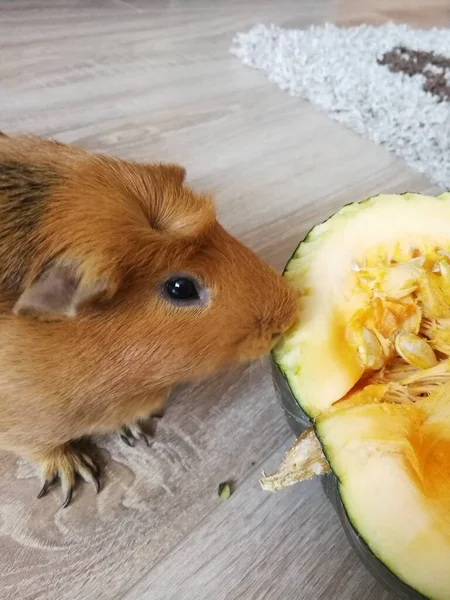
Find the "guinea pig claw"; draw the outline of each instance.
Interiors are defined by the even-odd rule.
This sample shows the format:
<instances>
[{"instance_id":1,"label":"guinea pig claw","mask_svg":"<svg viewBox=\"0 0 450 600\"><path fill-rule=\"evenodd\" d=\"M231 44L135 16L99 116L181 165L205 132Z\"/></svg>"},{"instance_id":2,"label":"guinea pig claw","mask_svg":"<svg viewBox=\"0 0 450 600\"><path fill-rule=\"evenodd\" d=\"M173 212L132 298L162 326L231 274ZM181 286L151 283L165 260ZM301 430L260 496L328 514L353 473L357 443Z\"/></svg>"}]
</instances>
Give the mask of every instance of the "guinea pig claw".
<instances>
[{"instance_id":1,"label":"guinea pig claw","mask_svg":"<svg viewBox=\"0 0 450 600\"><path fill-rule=\"evenodd\" d=\"M140 432L139 437L147 446L148 447L150 447L150 443L147 436L143 433L141 433Z\"/></svg>"},{"instance_id":2,"label":"guinea pig claw","mask_svg":"<svg viewBox=\"0 0 450 600\"><path fill-rule=\"evenodd\" d=\"M71 486L67 492L63 503L62 506L63 509L67 507L70 503L72 499L73 493L73 489Z\"/></svg>"},{"instance_id":3,"label":"guinea pig claw","mask_svg":"<svg viewBox=\"0 0 450 600\"><path fill-rule=\"evenodd\" d=\"M89 455L83 453L82 457L86 467L90 469L93 474L98 476L100 474L100 470L97 464L91 459Z\"/></svg>"},{"instance_id":4,"label":"guinea pig claw","mask_svg":"<svg viewBox=\"0 0 450 600\"><path fill-rule=\"evenodd\" d=\"M81 460L82 464L78 471L79 474L86 483L91 483L93 484L97 494L100 492L99 468L89 456L83 453L81 456Z\"/></svg>"},{"instance_id":5,"label":"guinea pig claw","mask_svg":"<svg viewBox=\"0 0 450 600\"><path fill-rule=\"evenodd\" d=\"M48 491L53 482L59 479L62 491L62 508L66 508L71 503L76 482L77 476L81 478L87 483L92 483L97 493L100 491L99 469L92 459L86 454L73 447L71 443L49 452L41 461L43 484L37 498L42 498Z\"/></svg>"},{"instance_id":6,"label":"guinea pig claw","mask_svg":"<svg viewBox=\"0 0 450 600\"><path fill-rule=\"evenodd\" d=\"M136 442L140 440L144 442L150 448L150 443L147 436L144 432L139 424L132 424L134 425L126 426L122 427L119 431L119 435L121 439L124 443L130 447L134 447Z\"/></svg>"},{"instance_id":7,"label":"guinea pig claw","mask_svg":"<svg viewBox=\"0 0 450 600\"><path fill-rule=\"evenodd\" d=\"M50 483L48 480L46 480L43 485L37 496L37 499L40 499L47 494Z\"/></svg>"},{"instance_id":8,"label":"guinea pig claw","mask_svg":"<svg viewBox=\"0 0 450 600\"><path fill-rule=\"evenodd\" d=\"M93 482L97 495L100 491L101 487L100 480L97 474L94 474L93 477Z\"/></svg>"},{"instance_id":9,"label":"guinea pig claw","mask_svg":"<svg viewBox=\"0 0 450 600\"><path fill-rule=\"evenodd\" d=\"M135 445L134 439L131 436L131 431L128 436L124 433L120 434L120 437L123 442L130 447L134 447Z\"/></svg>"},{"instance_id":10,"label":"guinea pig claw","mask_svg":"<svg viewBox=\"0 0 450 600\"><path fill-rule=\"evenodd\" d=\"M53 479L46 479L44 482L42 487L37 496L37 499L40 499L46 495L50 487L54 482L56 478L51 478Z\"/></svg>"}]
</instances>

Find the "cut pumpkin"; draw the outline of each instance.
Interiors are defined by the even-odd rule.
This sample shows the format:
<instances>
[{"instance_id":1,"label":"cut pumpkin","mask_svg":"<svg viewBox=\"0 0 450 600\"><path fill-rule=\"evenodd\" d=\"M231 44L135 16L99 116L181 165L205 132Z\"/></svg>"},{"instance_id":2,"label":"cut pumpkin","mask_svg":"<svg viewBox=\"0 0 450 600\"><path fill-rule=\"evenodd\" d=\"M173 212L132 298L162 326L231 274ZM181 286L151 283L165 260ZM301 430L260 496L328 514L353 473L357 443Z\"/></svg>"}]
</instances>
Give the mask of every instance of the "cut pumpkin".
<instances>
[{"instance_id":1,"label":"cut pumpkin","mask_svg":"<svg viewBox=\"0 0 450 600\"><path fill-rule=\"evenodd\" d=\"M406 194L381 196L346 206L326 222L314 228L300 245L286 267L284 275L302 293L298 324L282 340L273 355L300 407L311 419L312 427L286 456L278 472L261 480L265 489L276 490L331 469L337 477L342 502L354 527L375 555L398 577L413 589L433 600L450 600L450 193L435 197ZM321 444L312 443L314 434Z\"/></svg>"}]
</instances>

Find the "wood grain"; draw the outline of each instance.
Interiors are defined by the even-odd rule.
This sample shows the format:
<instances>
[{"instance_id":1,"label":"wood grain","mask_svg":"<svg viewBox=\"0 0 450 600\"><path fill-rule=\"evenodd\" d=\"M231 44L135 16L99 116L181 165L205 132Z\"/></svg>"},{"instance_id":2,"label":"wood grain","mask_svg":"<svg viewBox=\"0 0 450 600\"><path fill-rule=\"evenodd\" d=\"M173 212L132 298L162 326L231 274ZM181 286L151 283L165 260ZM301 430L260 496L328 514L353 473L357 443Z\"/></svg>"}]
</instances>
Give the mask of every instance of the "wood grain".
<instances>
[{"instance_id":1,"label":"wood grain","mask_svg":"<svg viewBox=\"0 0 450 600\"><path fill-rule=\"evenodd\" d=\"M304 233L343 204L382 191L434 191L430 184L382 149L342 128L306 103L279 91L260 74L244 67L227 52L234 33L259 22L301 27L329 19L332 6L324 0L235 1L55 0L5 0L0 5L0 98L0 130L33 132L124 157L179 161L187 166L189 179L195 186L215 191L221 222L280 269ZM295 598L347 600L384 600L388 598L355 558L317 481L275 496L262 493L257 482L261 467L274 467L292 438L276 401L266 362L174 393L167 416L160 422L152 448L128 448L112 438L98 440L104 473L104 487L97 499L87 486L79 488L74 505L60 512L57 492L38 502L34 468L9 455L0 455L0 599L9 600L171 599L186 600L209 598L289 600ZM218 482L231 478L237 483L235 493L226 504L217 499Z\"/></svg>"},{"instance_id":2,"label":"wood grain","mask_svg":"<svg viewBox=\"0 0 450 600\"><path fill-rule=\"evenodd\" d=\"M449 0L337 0L333 3L331 15L336 24L347 26L365 23L377 25L388 22L406 23L416 28L446 27L450 22L450 5Z\"/></svg>"},{"instance_id":3,"label":"wood grain","mask_svg":"<svg viewBox=\"0 0 450 600\"><path fill-rule=\"evenodd\" d=\"M308 600L315 598L374 600L389 600L389 595L381 591L377 584L369 579L362 565L356 563L355 559L329 503L325 501L318 481L305 483L301 490L291 489L278 495L262 494L255 476L251 474L241 485L239 493L213 512L140 582L125 596L124 600L150 599L155 600L177 600L183 598L229 600L237 598L258 599Z\"/></svg>"}]
</instances>

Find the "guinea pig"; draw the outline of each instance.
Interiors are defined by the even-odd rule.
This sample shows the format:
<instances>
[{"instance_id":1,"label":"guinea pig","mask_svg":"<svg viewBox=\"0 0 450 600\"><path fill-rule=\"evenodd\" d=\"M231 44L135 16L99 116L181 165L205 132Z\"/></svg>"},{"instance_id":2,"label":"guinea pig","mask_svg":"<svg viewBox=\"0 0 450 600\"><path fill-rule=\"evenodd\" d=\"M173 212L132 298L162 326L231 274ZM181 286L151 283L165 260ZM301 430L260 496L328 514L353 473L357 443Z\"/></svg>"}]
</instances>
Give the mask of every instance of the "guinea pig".
<instances>
[{"instance_id":1,"label":"guinea pig","mask_svg":"<svg viewBox=\"0 0 450 600\"><path fill-rule=\"evenodd\" d=\"M127 444L144 437L141 422L163 410L173 385L200 380L225 368L268 354L279 336L293 324L297 313L296 296L283 278L250 250L224 230L216 219L212 199L185 186L185 169L175 164L140 164L88 152L80 148L29 136L7 136L0 134L0 365L0 448L17 453L41 467L42 487L38 497L44 496L53 482L60 479L64 507L70 503L77 475L99 488L98 470L91 457L81 450L76 441L87 435L118 432Z\"/></svg>"}]
</instances>

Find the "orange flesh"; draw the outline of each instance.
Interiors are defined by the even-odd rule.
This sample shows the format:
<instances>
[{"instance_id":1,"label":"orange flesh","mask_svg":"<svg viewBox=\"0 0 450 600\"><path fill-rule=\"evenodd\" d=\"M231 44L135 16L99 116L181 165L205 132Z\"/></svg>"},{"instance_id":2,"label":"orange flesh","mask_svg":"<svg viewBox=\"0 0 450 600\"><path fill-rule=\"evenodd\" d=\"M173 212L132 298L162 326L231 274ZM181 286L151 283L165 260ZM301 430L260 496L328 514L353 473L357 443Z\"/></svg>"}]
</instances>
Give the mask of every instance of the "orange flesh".
<instances>
[{"instance_id":1,"label":"orange flesh","mask_svg":"<svg viewBox=\"0 0 450 600\"><path fill-rule=\"evenodd\" d=\"M423 494L441 506L437 514L448 515L448 529L450 533L450 417L439 422L433 409L450 405L450 262L442 251L435 249L423 259L415 249L409 260L403 263L392 260L383 266L356 267L354 286L357 291L364 289L368 295L368 304L348 317L344 332L336 333L335 341L348 349L348 340L357 351L363 374L349 393L333 404L331 409L318 418L318 422L337 411L351 409L357 406L384 404L404 405L410 427L404 432L394 427L391 436L384 426L377 427L376 414L372 424L370 442L381 444L376 451L402 453L405 467ZM398 412L391 414L394 421Z\"/></svg>"}]
</instances>

